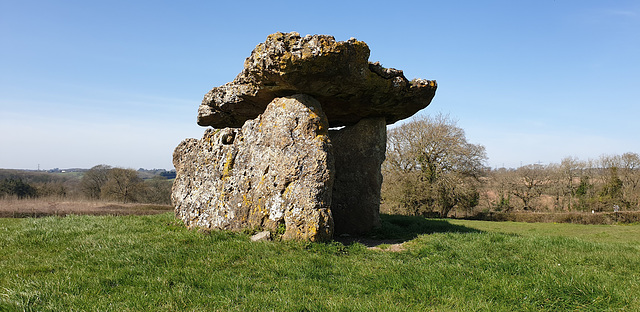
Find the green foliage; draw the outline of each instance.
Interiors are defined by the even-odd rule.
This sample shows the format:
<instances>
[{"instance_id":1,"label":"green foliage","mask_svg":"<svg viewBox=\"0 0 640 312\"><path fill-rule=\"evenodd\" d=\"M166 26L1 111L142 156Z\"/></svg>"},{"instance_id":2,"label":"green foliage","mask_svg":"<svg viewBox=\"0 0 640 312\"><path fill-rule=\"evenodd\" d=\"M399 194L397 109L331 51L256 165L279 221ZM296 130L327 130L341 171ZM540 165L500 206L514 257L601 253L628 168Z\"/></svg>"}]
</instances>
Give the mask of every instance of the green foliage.
<instances>
[{"instance_id":1,"label":"green foliage","mask_svg":"<svg viewBox=\"0 0 640 312\"><path fill-rule=\"evenodd\" d=\"M282 237L286 231L286 225L283 223L279 223L274 233L272 233L272 237L278 239Z\"/></svg>"},{"instance_id":2,"label":"green foliage","mask_svg":"<svg viewBox=\"0 0 640 312\"><path fill-rule=\"evenodd\" d=\"M51 197L64 198L70 194L72 189L77 181L73 177L60 176L45 172L33 172L14 170L0 169L0 196L14 196L18 198Z\"/></svg>"},{"instance_id":3,"label":"green foliage","mask_svg":"<svg viewBox=\"0 0 640 312\"><path fill-rule=\"evenodd\" d=\"M576 210L583 211L591 211L592 206L591 201L591 193L593 193L594 186L590 182L589 176L583 176L580 178L580 182L574 193L578 200L578 202L575 206Z\"/></svg>"},{"instance_id":4,"label":"green foliage","mask_svg":"<svg viewBox=\"0 0 640 312\"><path fill-rule=\"evenodd\" d=\"M508 211L512 208L511 207L510 203L511 197L510 193L509 195L508 193L506 197L505 194L500 194L499 200L497 202L493 208L497 211Z\"/></svg>"},{"instance_id":5,"label":"green foliage","mask_svg":"<svg viewBox=\"0 0 640 312\"><path fill-rule=\"evenodd\" d=\"M600 196L605 199L615 200L616 199L621 199L622 195L623 182L618 176L618 171L616 167L612 167L610 170L610 175L606 183L600 193Z\"/></svg>"},{"instance_id":6,"label":"green foliage","mask_svg":"<svg viewBox=\"0 0 640 312\"><path fill-rule=\"evenodd\" d=\"M36 196L37 192L36 188L20 179L8 178L10 179L5 179L0 182L0 196L15 196L21 199L24 198L31 198Z\"/></svg>"},{"instance_id":7,"label":"green foliage","mask_svg":"<svg viewBox=\"0 0 640 312\"><path fill-rule=\"evenodd\" d=\"M586 196L592 188L593 187L589 182L589 177L585 177L587 176L581 178L580 183L578 187L575 191L575 195L580 196Z\"/></svg>"},{"instance_id":8,"label":"green foliage","mask_svg":"<svg viewBox=\"0 0 640 312\"><path fill-rule=\"evenodd\" d=\"M246 235L221 231L201 232L187 230L169 214L151 216L123 217L80 217L25 219L0 219L0 311L432 311L570 311L639 310L640 276L639 239L626 240L627 235L638 237L640 226L596 227L565 225L432 220L401 216L383 216L384 231L377 234L382 238L394 236L412 238L401 252L367 250L363 244L283 242L250 242Z\"/></svg>"}]
</instances>

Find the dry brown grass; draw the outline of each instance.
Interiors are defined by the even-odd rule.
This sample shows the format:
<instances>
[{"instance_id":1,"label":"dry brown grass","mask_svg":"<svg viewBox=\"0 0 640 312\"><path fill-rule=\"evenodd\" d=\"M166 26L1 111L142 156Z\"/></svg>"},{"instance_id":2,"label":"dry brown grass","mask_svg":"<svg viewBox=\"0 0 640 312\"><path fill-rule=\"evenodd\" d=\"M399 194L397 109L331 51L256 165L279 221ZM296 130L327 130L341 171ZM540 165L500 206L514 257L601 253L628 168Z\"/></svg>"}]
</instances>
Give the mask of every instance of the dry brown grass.
<instances>
[{"instance_id":1,"label":"dry brown grass","mask_svg":"<svg viewBox=\"0 0 640 312\"><path fill-rule=\"evenodd\" d=\"M497 212L485 213L487 214L480 213L468 219L476 219L490 221L508 221L534 223L565 223L588 224L606 224L629 223L640 223L640 212L634 211L625 211L623 212L600 212L596 213L580 212L512 212L507 213Z\"/></svg>"},{"instance_id":2,"label":"dry brown grass","mask_svg":"<svg viewBox=\"0 0 640 312\"><path fill-rule=\"evenodd\" d=\"M77 215L146 215L163 213L173 210L172 206L166 205L130 203L125 204L121 203L111 202L79 200L57 199L25 199L5 198L0 200L0 217L7 218L34 217Z\"/></svg>"}]
</instances>

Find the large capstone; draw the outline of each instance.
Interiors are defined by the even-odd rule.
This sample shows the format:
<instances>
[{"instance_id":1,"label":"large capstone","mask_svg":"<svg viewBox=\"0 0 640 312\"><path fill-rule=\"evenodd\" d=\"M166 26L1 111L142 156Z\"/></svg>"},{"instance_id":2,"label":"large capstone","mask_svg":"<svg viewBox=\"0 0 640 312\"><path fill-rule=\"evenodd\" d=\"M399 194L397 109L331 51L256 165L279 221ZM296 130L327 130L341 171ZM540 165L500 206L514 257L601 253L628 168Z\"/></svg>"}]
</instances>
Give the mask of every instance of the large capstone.
<instances>
[{"instance_id":1,"label":"large capstone","mask_svg":"<svg viewBox=\"0 0 640 312\"><path fill-rule=\"evenodd\" d=\"M409 117L428 105L434 96L437 86L435 81L421 79L407 80L401 70L383 67L378 63L369 63L369 48L364 42L353 39L346 41L336 41L334 37L325 35L309 35L302 37L296 32L290 33L276 33L269 36L265 42L257 45L245 62L243 71L231 82L213 89L205 95L198 111L198 125L218 128L229 127L241 127L246 120L256 118L274 98L295 94L304 94L311 95L320 102L331 127L353 125L365 118L383 117L387 124Z\"/></svg>"},{"instance_id":2,"label":"large capstone","mask_svg":"<svg viewBox=\"0 0 640 312\"><path fill-rule=\"evenodd\" d=\"M330 240L333 233L333 219L330 211L334 169L334 164L328 136L328 122L319 102L307 95L295 95L287 97L274 99L258 117L245 123L241 129L208 129L201 140L190 139L183 141L174 151L174 164L177 174L172 193L172 200L176 208L176 215L191 227L239 230L250 228L260 228L277 232L284 228L283 238L316 241Z\"/></svg>"}]
</instances>

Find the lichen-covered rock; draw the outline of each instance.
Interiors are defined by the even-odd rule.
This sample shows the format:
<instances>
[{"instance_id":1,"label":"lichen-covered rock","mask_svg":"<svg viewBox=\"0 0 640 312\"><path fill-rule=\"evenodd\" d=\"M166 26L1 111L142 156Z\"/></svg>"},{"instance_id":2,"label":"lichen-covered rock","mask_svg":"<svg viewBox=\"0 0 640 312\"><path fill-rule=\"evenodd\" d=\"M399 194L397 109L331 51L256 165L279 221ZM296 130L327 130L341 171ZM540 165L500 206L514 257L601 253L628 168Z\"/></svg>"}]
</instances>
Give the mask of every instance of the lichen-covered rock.
<instances>
[{"instance_id":1,"label":"lichen-covered rock","mask_svg":"<svg viewBox=\"0 0 640 312\"><path fill-rule=\"evenodd\" d=\"M333 36L317 35L301 37L298 33L276 33L268 36L267 40L257 46L246 60L242 72L231 82L219 87L214 88L206 94L198 111L198 124L202 126L225 127L240 127L245 121L257 117L274 98L295 94L309 94L321 103L331 127L353 125L364 118L384 117L388 124L411 116L431 102L437 86L435 81L419 79L408 81L401 70L383 68L379 63L368 63L369 49L364 42L353 39L346 41L336 41Z\"/></svg>"},{"instance_id":2,"label":"lichen-covered rock","mask_svg":"<svg viewBox=\"0 0 640 312\"><path fill-rule=\"evenodd\" d=\"M274 99L256 119L248 120L241 129L208 129L201 140L190 139L183 141L174 151L174 163L177 173L172 192L172 200L177 215L187 226L194 227L239 230L247 228L259 228L275 231L284 226L283 238L316 241L330 240L333 233L333 221L330 209L334 167L328 135L328 122L319 103L308 95L294 95L287 97Z\"/></svg>"},{"instance_id":3,"label":"lichen-covered rock","mask_svg":"<svg viewBox=\"0 0 640 312\"><path fill-rule=\"evenodd\" d=\"M379 210L380 206L380 195L382 181L381 166L385 159L386 143L386 124L384 118L363 119L354 126L348 126L338 130L331 130L329 134L332 143L335 163L335 178L333 186L332 204L331 209L334 217L335 233L340 234L361 234L380 226Z\"/></svg>"},{"instance_id":4,"label":"lichen-covered rock","mask_svg":"<svg viewBox=\"0 0 640 312\"><path fill-rule=\"evenodd\" d=\"M177 216L191 227L239 230L249 228L258 228L280 233L284 229L283 238L319 241L331 239L333 232L358 234L369 231L379 225L380 188L382 180L380 168L385 156L386 140L386 125L411 116L431 102L437 87L436 82L422 79L406 80L402 71L368 62L369 48L365 43L354 39L338 42L331 36L317 35L301 37L298 33L277 33L268 36L267 40L257 46L246 60L242 72L231 82L213 89L206 94L198 111L198 125L224 129L208 129L201 140L189 139L182 142L174 151L174 165L178 173L171 193ZM329 133L328 127L347 126L341 130Z\"/></svg>"}]
</instances>

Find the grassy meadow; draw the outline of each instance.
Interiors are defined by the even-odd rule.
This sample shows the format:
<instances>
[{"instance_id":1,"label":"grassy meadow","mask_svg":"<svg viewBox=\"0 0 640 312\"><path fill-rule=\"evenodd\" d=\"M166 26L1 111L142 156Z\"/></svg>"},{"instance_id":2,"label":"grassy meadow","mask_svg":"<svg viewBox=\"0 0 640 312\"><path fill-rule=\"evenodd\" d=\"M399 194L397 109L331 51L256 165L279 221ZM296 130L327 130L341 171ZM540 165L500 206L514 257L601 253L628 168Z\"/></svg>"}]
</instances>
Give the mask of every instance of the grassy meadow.
<instances>
[{"instance_id":1,"label":"grassy meadow","mask_svg":"<svg viewBox=\"0 0 640 312\"><path fill-rule=\"evenodd\" d=\"M362 243L250 242L248 233L210 232L187 230L169 213L142 216L82 216L0 219L0 311L447 311L640 311L640 225L591 225L524 223L430 219L400 216L383 216L383 228L367 240L367 246L376 242L405 241L399 251L392 251L388 242L373 250Z\"/></svg>"}]
</instances>

